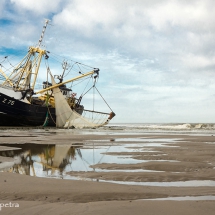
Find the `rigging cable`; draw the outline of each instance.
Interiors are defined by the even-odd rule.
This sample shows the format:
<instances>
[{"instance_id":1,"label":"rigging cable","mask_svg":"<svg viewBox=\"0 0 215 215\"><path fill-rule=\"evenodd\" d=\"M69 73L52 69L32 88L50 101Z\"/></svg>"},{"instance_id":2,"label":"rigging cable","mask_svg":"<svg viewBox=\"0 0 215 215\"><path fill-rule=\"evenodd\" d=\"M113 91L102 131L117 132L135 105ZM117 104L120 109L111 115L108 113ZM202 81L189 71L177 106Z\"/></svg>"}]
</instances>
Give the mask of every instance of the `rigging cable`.
<instances>
[{"instance_id":1,"label":"rigging cable","mask_svg":"<svg viewBox=\"0 0 215 215\"><path fill-rule=\"evenodd\" d=\"M77 64L88 67L89 68L95 69L94 68L94 67L81 63L73 60L71 59L65 58L63 59L69 60L67 61L71 61ZM52 52L51 54L56 56L56 59L58 57L62 58L64 57L61 57L61 56L57 54Z\"/></svg>"},{"instance_id":2,"label":"rigging cable","mask_svg":"<svg viewBox=\"0 0 215 215\"><path fill-rule=\"evenodd\" d=\"M114 111L110 108L110 107L106 101L102 96L100 92L98 90L94 84L94 87L97 91L103 100L105 102L112 112Z\"/></svg>"},{"instance_id":3,"label":"rigging cable","mask_svg":"<svg viewBox=\"0 0 215 215\"><path fill-rule=\"evenodd\" d=\"M8 56L5 56L3 61L1 62L0 63L0 64L4 62Z\"/></svg>"},{"instance_id":4,"label":"rigging cable","mask_svg":"<svg viewBox=\"0 0 215 215\"><path fill-rule=\"evenodd\" d=\"M71 67L71 68L67 73L67 74L63 76L65 77L70 73L73 68L73 66L77 63L74 63Z\"/></svg>"},{"instance_id":5,"label":"rigging cable","mask_svg":"<svg viewBox=\"0 0 215 215\"><path fill-rule=\"evenodd\" d=\"M50 94L48 99L48 92L47 95L48 100L47 99L46 104L48 112L51 118L55 125L56 125L56 123L53 118L48 105L48 101L50 98L51 95ZM45 61L45 64L47 69L47 73L51 72L50 71L48 60L48 57ZM48 84L48 79L47 82Z\"/></svg>"},{"instance_id":6,"label":"rigging cable","mask_svg":"<svg viewBox=\"0 0 215 215\"><path fill-rule=\"evenodd\" d=\"M11 66L11 69L13 67L14 69L15 65L14 67L8 59L8 56L6 59Z\"/></svg>"}]
</instances>

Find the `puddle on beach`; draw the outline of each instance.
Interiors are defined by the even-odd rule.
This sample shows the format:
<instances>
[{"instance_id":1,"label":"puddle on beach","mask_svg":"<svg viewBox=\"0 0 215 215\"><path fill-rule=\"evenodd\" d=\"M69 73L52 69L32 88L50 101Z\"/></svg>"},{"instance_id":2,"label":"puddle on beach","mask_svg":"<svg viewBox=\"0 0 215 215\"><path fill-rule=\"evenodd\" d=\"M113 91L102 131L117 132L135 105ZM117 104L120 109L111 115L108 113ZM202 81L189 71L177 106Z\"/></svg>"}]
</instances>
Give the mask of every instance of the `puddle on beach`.
<instances>
[{"instance_id":1,"label":"puddle on beach","mask_svg":"<svg viewBox=\"0 0 215 215\"><path fill-rule=\"evenodd\" d=\"M125 181L121 181L105 180L88 178L78 177L67 175L63 175L62 177L63 179L78 180L88 181L101 182L99 183L106 182L118 184L128 185L147 186L166 187L199 187L203 186L210 187L214 187L215 185L215 181L209 180L200 180L184 181L166 182L141 182Z\"/></svg>"},{"instance_id":2,"label":"puddle on beach","mask_svg":"<svg viewBox=\"0 0 215 215\"><path fill-rule=\"evenodd\" d=\"M207 186L211 187L212 185L214 188L215 184L215 181L209 180L200 180L184 181L166 182L138 182L122 181L124 182L118 181L112 181L108 180L104 181L105 180L98 180L101 182L107 182L120 184L129 185L137 185L148 186L171 187L194 187ZM90 178L89 180L91 180Z\"/></svg>"},{"instance_id":3,"label":"puddle on beach","mask_svg":"<svg viewBox=\"0 0 215 215\"><path fill-rule=\"evenodd\" d=\"M162 200L173 201L194 201L209 200L215 200L215 196L185 196L183 197L171 197L163 198L149 199L135 200L138 201L146 200L149 201L156 201L154 200L162 201L160 200L164 201Z\"/></svg>"},{"instance_id":4,"label":"puddle on beach","mask_svg":"<svg viewBox=\"0 0 215 215\"><path fill-rule=\"evenodd\" d=\"M161 161L177 162L173 160L138 160L131 157L133 156L123 155L117 155L105 154L111 152L143 152L141 151L154 152L148 147L155 146L162 146L166 143L160 142L153 143L150 139L147 143L142 143L131 138L130 143L127 139L127 144L111 142L105 145L99 145L97 141L86 144L78 143L71 145L56 145L34 144L0 144L1 147L5 146L6 150L4 151L0 151L0 156L12 158L8 161L0 163L0 172L9 172L34 176L41 177L76 180L87 180L94 181L115 183L131 185L154 186L215 186L215 181L202 181L168 182L133 182L119 181L97 180L70 176L69 173L73 171L78 172L152 172L163 172L161 171L155 171L140 169L131 170L127 169L126 170L122 169L112 170L96 168L92 168L91 165L106 163L104 164L136 164L150 161L163 162ZM7 149L11 147L12 150ZM169 144L172 141L168 141Z\"/></svg>"},{"instance_id":5,"label":"puddle on beach","mask_svg":"<svg viewBox=\"0 0 215 215\"><path fill-rule=\"evenodd\" d=\"M162 147L179 147L177 146L168 145L168 144L173 143L178 141L182 142L182 140L180 139L169 139L165 138L159 139L155 139L149 138L151 139L145 138L118 138L113 140L113 141L119 143L117 144L130 143L138 143L138 146L145 146ZM93 140L93 142L106 143L110 142L110 140ZM126 144L127 147L131 147L134 145L132 144ZM91 142L90 140L89 142Z\"/></svg>"},{"instance_id":6,"label":"puddle on beach","mask_svg":"<svg viewBox=\"0 0 215 215\"><path fill-rule=\"evenodd\" d=\"M89 171L104 172L109 170L102 170L98 168L92 168L89 166L103 163L112 164L112 163L119 164L135 164L144 162L148 161L141 160L137 160L127 155L108 155L104 153L111 152L137 152L141 150L140 148L136 149L132 148L127 148L127 145L122 145L96 146L89 146L85 147L77 143L76 142L75 146L67 145L55 145L33 144L10 144L4 145L8 148L5 151L0 151L0 156L13 158L13 162L4 162L0 164L0 170L41 177L58 176L60 177L67 172L76 171L83 171L87 172ZM132 144L133 148L136 145ZM12 147L11 150L9 150L9 147ZM130 170L135 172L136 170ZM138 171L144 171L143 169ZM145 170L145 171L149 172L149 170ZM125 171L123 170L117 170L120 171Z\"/></svg>"}]
</instances>

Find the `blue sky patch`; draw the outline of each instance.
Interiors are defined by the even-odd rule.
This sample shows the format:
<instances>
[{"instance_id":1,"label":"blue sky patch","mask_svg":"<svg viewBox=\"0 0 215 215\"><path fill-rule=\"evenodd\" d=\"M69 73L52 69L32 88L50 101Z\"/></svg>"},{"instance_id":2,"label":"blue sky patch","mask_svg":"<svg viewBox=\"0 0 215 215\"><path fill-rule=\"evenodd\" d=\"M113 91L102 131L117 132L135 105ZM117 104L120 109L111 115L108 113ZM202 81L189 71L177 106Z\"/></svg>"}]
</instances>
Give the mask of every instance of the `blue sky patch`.
<instances>
[{"instance_id":1,"label":"blue sky patch","mask_svg":"<svg viewBox=\"0 0 215 215\"><path fill-rule=\"evenodd\" d=\"M12 24L13 22L11 20L5 19L0 19L0 26L7 26Z\"/></svg>"},{"instance_id":2,"label":"blue sky patch","mask_svg":"<svg viewBox=\"0 0 215 215\"><path fill-rule=\"evenodd\" d=\"M17 56L22 55L24 56L26 54L26 50L20 49L16 49L4 47L0 47L0 55L10 56L11 55L17 55L15 56L19 55Z\"/></svg>"}]
</instances>

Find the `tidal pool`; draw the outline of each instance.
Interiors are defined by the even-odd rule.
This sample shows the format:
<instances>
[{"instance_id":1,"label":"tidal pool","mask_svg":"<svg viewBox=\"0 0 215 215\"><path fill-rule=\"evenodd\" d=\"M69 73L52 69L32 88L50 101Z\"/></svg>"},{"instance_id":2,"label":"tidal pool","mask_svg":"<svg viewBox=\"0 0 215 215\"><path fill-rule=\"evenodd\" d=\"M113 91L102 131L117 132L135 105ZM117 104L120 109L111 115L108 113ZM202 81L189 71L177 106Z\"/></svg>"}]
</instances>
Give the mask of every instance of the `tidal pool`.
<instances>
[{"instance_id":1,"label":"tidal pool","mask_svg":"<svg viewBox=\"0 0 215 215\"><path fill-rule=\"evenodd\" d=\"M127 145L94 146L84 146L77 143L75 146L67 145L55 145L33 144L6 144L7 147L12 147L12 151L8 149L4 151L0 151L0 156L13 158L13 162L5 163L1 163L0 168L1 171L8 171L23 174L34 176L43 177L60 177L68 172L75 171L106 171L96 168L92 168L89 166L104 163L113 164L111 163L120 164L135 164L144 162L148 162L141 160L137 160L127 155L108 155L104 153L111 152L132 152L137 151L140 149L127 148Z\"/></svg>"},{"instance_id":2,"label":"tidal pool","mask_svg":"<svg viewBox=\"0 0 215 215\"><path fill-rule=\"evenodd\" d=\"M181 196L183 197L170 197L164 198L148 199L141 199L144 200L158 200L156 201L163 200L161 201L165 200L178 201L194 201L209 200L215 200L215 196L183 196L185 197ZM141 200L136 200L139 201Z\"/></svg>"},{"instance_id":3,"label":"tidal pool","mask_svg":"<svg viewBox=\"0 0 215 215\"><path fill-rule=\"evenodd\" d=\"M140 169L135 169L131 170L127 169L122 169L112 170L96 168L92 168L91 166L97 164L137 164L152 161L160 162L164 161L173 162L179 162L172 160L140 160L136 159L130 155L120 155L120 152L131 152L131 154L135 152L144 152L142 151L152 152L150 146L161 146L165 143L154 143L147 140L150 142L143 143L139 141L126 144L126 143L120 143L110 142L105 145L101 145L97 142L93 143L93 142L85 144L81 143L76 143L72 145L56 145L48 144L50 145L40 144L0 144L0 146L6 146L8 150L2 151L0 151L0 156L11 158L10 161L0 163L0 171L5 172L9 172L34 176L41 177L76 180L88 180L100 182L107 182L131 185L154 186L195 186L215 186L215 181L186 181L164 182L143 182L121 181L116 181L91 179L80 177L74 177L68 174L70 172L113 172L163 172L161 171L155 171ZM110 155L109 152L117 152L118 154ZM12 150L9 150L10 146Z\"/></svg>"}]
</instances>

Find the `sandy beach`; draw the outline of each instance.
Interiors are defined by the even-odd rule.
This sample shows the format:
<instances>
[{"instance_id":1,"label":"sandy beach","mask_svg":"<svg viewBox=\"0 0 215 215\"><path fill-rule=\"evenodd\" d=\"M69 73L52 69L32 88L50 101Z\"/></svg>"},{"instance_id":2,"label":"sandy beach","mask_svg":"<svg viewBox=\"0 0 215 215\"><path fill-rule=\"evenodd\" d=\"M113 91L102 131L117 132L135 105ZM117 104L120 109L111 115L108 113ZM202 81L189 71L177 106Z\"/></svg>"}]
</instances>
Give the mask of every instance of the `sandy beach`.
<instances>
[{"instance_id":1,"label":"sandy beach","mask_svg":"<svg viewBox=\"0 0 215 215\"><path fill-rule=\"evenodd\" d=\"M87 149L93 146L100 147L117 147L121 146L129 150L108 151L104 152L105 156L131 158L137 162L130 163L123 163L101 162L90 166L94 169L102 171L67 171L67 176L75 177L78 180L71 180L39 177L35 177L23 174L11 173L11 168L3 168L5 164L14 162L14 158L10 157L0 156L0 163L1 167L0 178L0 197L1 209L0 213L5 214L125 214L157 214L161 215L172 214L191 214L200 215L205 214L210 215L214 214L215 206L215 137L211 134L172 134L168 133L158 134L154 133L148 134L144 133L128 134L122 133L120 134L114 131L104 133L95 131L82 132L51 129L38 130L34 129L24 130L11 129L9 130L1 130L0 135L0 152L10 151L12 149L20 148L21 145L32 144L42 145L43 144L59 144L74 147L81 144L81 149ZM4 207L10 203L17 203L20 207ZM184 197L179 200L174 200L175 197ZM154 200L159 198L164 198L161 200ZM194 200L190 200L191 196Z\"/></svg>"}]
</instances>

